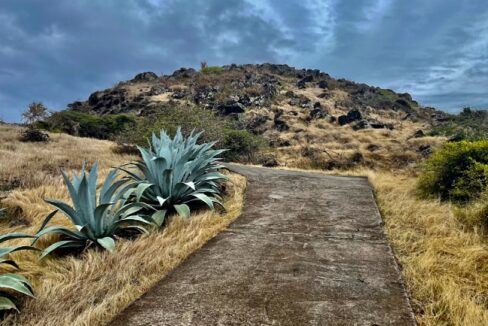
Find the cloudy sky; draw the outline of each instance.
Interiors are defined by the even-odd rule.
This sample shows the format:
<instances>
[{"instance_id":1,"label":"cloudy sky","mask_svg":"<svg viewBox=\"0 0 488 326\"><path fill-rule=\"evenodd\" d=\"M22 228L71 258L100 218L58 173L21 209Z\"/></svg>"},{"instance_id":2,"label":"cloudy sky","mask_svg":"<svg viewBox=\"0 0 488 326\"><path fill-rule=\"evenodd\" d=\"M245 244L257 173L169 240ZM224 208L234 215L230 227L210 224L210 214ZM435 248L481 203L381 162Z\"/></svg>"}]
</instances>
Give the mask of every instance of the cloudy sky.
<instances>
[{"instance_id":1,"label":"cloudy sky","mask_svg":"<svg viewBox=\"0 0 488 326\"><path fill-rule=\"evenodd\" d=\"M92 91L109 87L142 71L169 73L182 66L197 68L203 59L212 65L272 62L308 68L318 68L335 76L410 93L423 104L446 110L455 110L464 106L488 108L488 4L483 0L205 0L0 0L0 118L9 121L18 121L22 110L32 101L42 101L51 109L61 109L74 100L85 100Z\"/></svg>"}]
</instances>

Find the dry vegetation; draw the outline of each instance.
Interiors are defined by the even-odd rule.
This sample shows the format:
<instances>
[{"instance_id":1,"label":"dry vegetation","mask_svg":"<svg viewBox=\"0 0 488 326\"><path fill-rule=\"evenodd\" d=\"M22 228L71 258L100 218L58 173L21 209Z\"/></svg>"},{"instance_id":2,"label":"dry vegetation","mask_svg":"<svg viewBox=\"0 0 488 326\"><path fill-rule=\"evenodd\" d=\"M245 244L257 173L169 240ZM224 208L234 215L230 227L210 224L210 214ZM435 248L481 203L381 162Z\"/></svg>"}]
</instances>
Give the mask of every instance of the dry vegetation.
<instances>
[{"instance_id":1,"label":"dry vegetation","mask_svg":"<svg viewBox=\"0 0 488 326\"><path fill-rule=\"evenodd\" d=\"M252 119L258 116L276 117L278 111L280 120L284 120L290 129L280 132L274 128L273 119L268 119L263 128L265 137L277 145L275 151L278 161L285 166L303 168L329 169L338 168L349 169L360 166L374 168L403 168L413 165L421 159L425 149L432 150L444 143L446 138L442 137L425 137L415 138L414 134L419 130L426 132L432 127L426 122L418 122L402 119L406 113L389 110L377 110L370 108L362 113L368 117L392 125L394 129L369 129L355 130L349 125L340 126L335 122L330 122L327 118L307 120L310 111L310 107L302 108L288 104L288 99L283 95L288 89L282 90L275 107L271 109L266 108L249 110L245 113L248 119ZM345 92L338 90L330 91L330 98L320 98L321 88L309 88L302 90L291 88L295 94L309 98L312 103L320 103L322 108L327 112L336 117L347 113L351 108L336 104L346 97Z\"/></svg>"},{"instance_id":2,"label":"dry vegetation","mask_svg":"<svg viewBox=\"0 0 488 326\"><path fill-rule=\"evenodd\" d=\"M98 250L90 250L78 257L51 257L39 261L36 253L17 253L12 256L21 267L22 273L33 282L37 298L33 300L28 299L20 304L21 314L8 314L1 324L8 325L38 325L41 319L43 325L93 325L105 323L143 293L186 258L190 254L223 229L239 215L242 206L245 178L231 173L227 186L225 205L227 212L223 214L204 212L196 214L188 221L174 216L165 230L132 240L118 240L116 254L112 255ZM1 184L7 189L13 186L18 188L3 193L1 205L9 209L9 219L0 225L1 234L18 231L32 233L38 230L44 216L53 209L43 201L44 197L68 200L59 172L59 167L66 169L79 169L83 160L100 162L102 175L107 173L109 167L128 161L135 157L112 154L113 143L64 135L51 135L52 142L45 144L21 143L17 140L19 128L8 126L0 126L0 148ZM69 226L60 214L53 223ZM10 242L16 244L24 243L25 239ZM49 239L44 239L39 245L45 245Z\"/></svg>"},{"instance_id":3,"label":"dry vegetation","mask_svg":"<svg viewBox=\"0 0 488 326\"><path fill-rule=\"evenodd\" d=\"M416 178L405 175L395 175L388 173L370 173L369 177L375 189L379 206L382 212L388 235L403 269L403 275L412 296L412 301L420 325L488 325L488 246L487 237L478 230L463 224L454 216L452 205L433 200L420 200L415 195Z\"/></svg>"}]
</instances>

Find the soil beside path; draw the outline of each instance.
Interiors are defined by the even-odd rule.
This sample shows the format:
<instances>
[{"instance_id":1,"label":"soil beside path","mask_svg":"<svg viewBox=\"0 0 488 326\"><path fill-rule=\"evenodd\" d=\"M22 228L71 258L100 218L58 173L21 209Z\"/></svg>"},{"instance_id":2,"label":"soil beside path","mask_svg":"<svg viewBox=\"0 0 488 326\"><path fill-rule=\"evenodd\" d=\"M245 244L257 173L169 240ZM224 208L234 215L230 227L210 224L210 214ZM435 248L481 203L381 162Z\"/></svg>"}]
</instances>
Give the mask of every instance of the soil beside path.
<instances>
[{"instance_id":1,"label":"soil beside path","mask_svg":"<svg viewBox=\"0 0 488 326\"><path fill-rule=\"evenodd\" d=\"M242 215L225 230L192 255L148 292L112 321L111 325L368 325L416 325L395 259L382 228L382 222L367 178L330 176L313 173L230 165L231 169L246 176L249 181Z\"/></svg>"}]
</instances>

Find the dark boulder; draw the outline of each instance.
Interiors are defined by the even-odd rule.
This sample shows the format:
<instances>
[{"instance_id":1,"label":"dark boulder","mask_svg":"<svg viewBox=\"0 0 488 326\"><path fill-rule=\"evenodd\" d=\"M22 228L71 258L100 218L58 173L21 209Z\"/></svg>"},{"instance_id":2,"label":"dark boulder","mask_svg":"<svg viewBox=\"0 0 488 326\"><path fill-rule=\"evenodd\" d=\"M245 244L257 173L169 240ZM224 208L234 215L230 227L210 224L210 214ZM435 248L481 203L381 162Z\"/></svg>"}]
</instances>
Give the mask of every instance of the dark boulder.
<instances>
[{"instance_id":1,"label":"dark boulder","mask_svg":"<svg viewBox=\"0 0 488 326\"><path fill-rule=\"evenodd\" d=\"M158 77L154 72L143 72L138 74L133 78L133 81L151 81L159 78Z\"/></svg>"},{"instance_id":2,"label":"dark boulder","mask_svg":"<svg viewBox=\"0 0 488 326\"><path fill-rule=\"evenodd\" d=\"M338 122L341 126L352 122L357 121L362 119L362 116L359 110L355 109L350 111L349 111L347 115L343 115L339 116L338 121Z\"/></svg>"},{"instance_id":3,"label":"dark boulder","mask_svg":"<svg viewBox=\"0 0 488 326\"><path fill-rule=\"evenodd\" d=\"M197 74L196 70L192 68L181 68L172 73L172 77L179 78L188 78L192 77L196 74Z\"/></svg>"},{"instance_id":4,"label":"dark boulder","mask_svg":"<svg viewBox=\"0 0 488 326\"><path fill-rule=\"evenodd\" d=\"M432 149L430 145L426 144L419 146L418 151L424 158L430 156L432 153Z\"/></svg>"},{"instance_id":5,"label":"dark boulder","mask_svg":"<svg viewBox=\"0 0 488 326\"><path fill-rule=\"evenodd\" d=\"M350 122L356 121L362 119L362 116L359 110L358 110L355 109L348 112L347 117Z\"/></svg>"},{"instance_id":6,"label":"dark boulder","mask_svg":"<svg viewBox=\"0 0 488 326\"><path fill-rule=\"evenodd\" d=\"M314 78L313 75L307 75L299 80L296 85L300 89L302 89L306 87L306 83L308 82L312 82Z\"/></svg>"},{"instance_id":7,"label":"dark boulder","mask_svg":"<svg viewBox=\"0 0 488 326\"><path fill-rule=\"evenodd\" d=\"M456 134L456 135L449 137L447 141L450 142L458 142L464 140L464 139L463 135L459 134Z\"/></svg>"},{"instance_id":8,"label":"dark boulder","mask_svg":"<svg viewBox=\"0 0 488 326\"><path fill-rule=\"evenodd\" d=\"M279 165L279 164L276 158L273 154L267 154L262 157L261 156L260 163L265 167L275 167Z\"/></svg>"},{"instance_id":9,"label":"dark boulder","mask_svg":"<svg viewBox=\"0 0 488 326\"><path fill-rule=\"evenodd\" d=\"M414 133L412 137L415 138L420 138L425 137L425 132L424 134L423 130L420 129L418 130Z\"/></svg>"},{"instance_id":10,"label":"dark boulder","mask_svg":"<svg viewBox=\"0 0 488 326\"><path fill-rule=\"evenodd\" d=\"M284 120L278 119L274 119L274 125L275 129L276 129L281 132L288 130L289 130L289 126L288 125Z\"/></svg>"},{"instance_id":11,"label":"dark boulder","mask_svg":"<svg viewBox=\"0 0 488 326\"><path fill-rule=\"evenodd\" d=\"M328 84L327 81L323 80L322 80L318 82L317 86L322 89L326 89L328 88Z\"/></svg>"},{"instance_id":12,"label":"dark boulder","mask_svg":"<svg viewBox=\"0 0 488 326\"><path fill-rule=\"evenodd\" d=\"M247 120L244 124L246 129L251 131L257 134L263 133L266 129L266 128L265 124L268 118L264 115L257 115Z\"/></svg>"},{"instance_id":13,"label":"dark boulder","mask_svg":"<svg viewBox=\"0 0 488 326\"><path fill-rule=\"evenodd\" d=\"M342 115L338 117L338 121L339 125L343 126L344 125L349 123L347 116L348 115Z\"/></svg>"},{"instance_id":14,"label":"dark boulder","mask_svg":"<svg viewBox=\"0 0 488 326\"><path fill-rule=\"evenodd\" d=\"M233 103L223 104L218 106L217 109L219 112L220 113L224 115L235 114L243 113L245 112L245 108L241 103L235 102Z\"/></svg>"},{"instance_id":15,"label":"dark boulder","mask_svg":"<svg viewBox=\"0 0 488 326\"><path fill-rule=\"evenodd\" d=\"M374 152L380 149L380 146L375 144L369 144L366 148L368 151L373 152Z\"/></svg>"},{"instance_id":16,"label":"dark boulder","mask_svg":"<svg viewBox=\"0 0 488 326\"><path fill-rule=\"evenodd\" d=\"M356 122L352 125L352 128L355 130L359 130L363 129L372 128L367 120L360 120Z\"/></svg>"}]
</instances>

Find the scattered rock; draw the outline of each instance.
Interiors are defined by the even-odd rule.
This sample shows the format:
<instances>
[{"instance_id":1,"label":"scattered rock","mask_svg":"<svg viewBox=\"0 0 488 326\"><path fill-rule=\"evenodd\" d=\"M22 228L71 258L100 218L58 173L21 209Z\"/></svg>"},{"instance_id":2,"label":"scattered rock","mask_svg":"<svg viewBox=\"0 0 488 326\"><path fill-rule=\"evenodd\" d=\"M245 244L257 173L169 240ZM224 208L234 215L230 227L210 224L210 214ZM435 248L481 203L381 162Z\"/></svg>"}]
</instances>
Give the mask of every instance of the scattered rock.
<instances>
[{"instance_id":1,"label":"scattered rock","mask_svg":"<svg viewBox=\"0 0 488 326\"><path fill-rule=\"evenodd\" d=\"M364 162L364 158L362 154L359 152L354 152L349 159L352 163L357 164L362 163Z\"/></svg>"},{"instance_id":2,"label":"scattered rock","mask_svg":"<svg viewBox=\"0 0 488 326\"><path fill-rule=\"evenodd\" d=\"M266 128L265 124L268 119L267 116L263 115L255 115L244 122L245 128L257 134L263 133L266 129Z\"/></svg>"},{"instance_id":3,"label":"scattered rock","mask_svg":"<svg viewBox=\"0 0 488 326\"><path fill-rule=\"evenodd\" d=\"M347 115L345 115L339 116L338 121L338 122L341 126L352 122L357 121L362 119L362 116L358 109L354 109L350 111L349 111Z\"/></svg>"},{"instance_id":4,"label":"scattered rock","mask_svg":"<svg viewBox=\"0 0 488 326\"><path fill-rule=\"evenodd\" d=\"M322 80L320 81L319 81L317 85L319 88L326 89L328 88L328 83L326 82L328 81Z\"/></svg>"},{"instance_id":5,"label":"scattered rock","mask_svg":"<svg viewBox=\"0 0 488 326\"><path fill-rule=\"evenodd\" d=\"M459 135L456 135L449 137L447 141L450 142L458 142L464 140L464 137L462 135L458 134Z\"/></svg>"},{"instance_id":6,"label":"scattered rock","mask_svg":"<svg viewBox=\"0 0 488 326\"><path fill-rule=\"evenodd\" d=\"M283 120L279 118L275 118L274 121L274 125L275 129L276 129L281 132L288 130L289 130L289 127L287 123Z\"/></svg>"},{"instance_id":7,"label":"scattered rock","mask_svg":"<svg viewBox=\"0 0 488 326\"><path fill-rule=\"evenodd\" d=\"M420 138L425 137L425 132L424 134L423 130L419 130L421 129L417 130L413 135L413 138Z\"/></svg>"},{"instance_id":8,"label":"scattered rock","mask_svg":"<svg viewBox=\"0 0 488 326\"><path fill-rule=\"evenodd\" d=\"M364 129L371 128L371 126L367 120L360 120L351 125L354 130L359 130Z\"/></svg>"},{"instance_id":9,"label":"scattered rock","mask_svg":"<svg viewBox=\"0 0 488 326\"><path fill-rule=\"evenodd\" d=\"M245 108L241 103L237 103L236 102L227 104L219 105L217 108L218 112L224 115L235 114L243 113L245 112Z\"/></svg>"},{"instance_id":10,"label":"scattered rock","mask_svg":"<svg viewBox=\"0 0 488 326\"><path fill-rule=\"evenodd\" d=\"M430 156L432 153L432 149L430 145L426 144L419 146L418 151L424 158Z\"/></svg>"},{"instance_id":11,"label":"scattered rock","mask_svg":"<svg viewBox=\"0 0 488 326\"><path fill-rule=\"evenodd\" d=\"M309 112L309 116L305 119L308 121L310 121L314 119L320 119L325 118L329 115L328 114L322 107L316 107Z\"/></svg>"},{"instance_id":12,"label":"scattered rock","mask_svg":"<svg viewBox=\"0 0 488 326\"><path fill-rule=\"evenodd\" d=\"M177 78L187 78L192 77L197 74L197 71L195 69L191 68L181 68L177 70L170 76Z\"/></svg>"},{"instance_id":13,"label":"scattered rock","mask_svg":"<svg viewBox=\"0 0 488 326\"><path fill-rule=\"evenodd\" d=\"M280 147L286 147L291 146L291 144L289 140L281 139L279 139L278 142L277 146L278 145Z\"/></svg>"},{"instance_id":14,"label":"scattered rock","mask_svg":"<svg viewBox=\"0 0 488 326\"><path fill-rule=\"evenodd\" d=\"M133 81L139 81L137 82L143 81L148 82L146 81L151 81L159 78L158 77L154 72L144 72L137 74L133 79Z\"/></svg>"},{"instance_id":15,"label":"scattered rock","mask_svg":"<svg viewBox=\"0 0 488 326\"><path fill-rule=\"evenodd\" d=\"M177 99L182 99L186 97L187 93L184 89L178 89L174 90L172 95L171 96L172 98Z\"/></svg>"},{"instance_id":16,"label":"scattered rock","mask_svg":"<svg viewBox=\"0 0 488 326\"><path fill-rule=\"evenodd\" d=\"M369 144L366 148L368 151L373 152L374 152L380 149L380 146L375 144Z\"/></svg>"},{"instance_id":17,"label":"scattered rock","mask_svg":"<svg viewBox=\"0 0 488 326\"><path fill-rule=\"evenodd\" d=\"M264 154L260 160L260 163L265 167L275 167L279 165L275 155L273 154L266 154L265 156Z\"/></svg>"}]
</instances>

